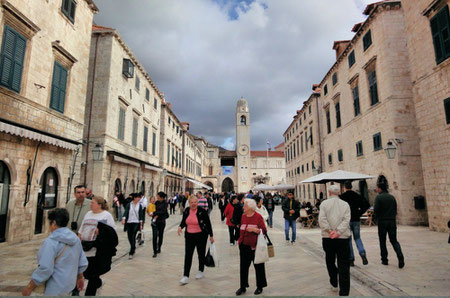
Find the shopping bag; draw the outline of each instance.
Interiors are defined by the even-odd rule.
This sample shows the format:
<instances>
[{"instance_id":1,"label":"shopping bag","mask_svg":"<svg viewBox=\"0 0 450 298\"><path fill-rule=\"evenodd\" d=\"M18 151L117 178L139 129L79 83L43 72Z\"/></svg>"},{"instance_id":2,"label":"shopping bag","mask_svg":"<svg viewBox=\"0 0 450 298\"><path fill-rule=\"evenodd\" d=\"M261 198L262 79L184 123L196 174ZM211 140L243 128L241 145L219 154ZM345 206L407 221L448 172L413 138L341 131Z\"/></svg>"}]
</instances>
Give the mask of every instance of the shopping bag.
<instances>
[{"instance_id":1,"label":"shopping bag","mask_svg":"<svg viewBox=\"0 0 450 298\"><path fill-rule=\"evenodd\" d=\"M139 230L136 236L136 240L139 246L140 245L143 243L142 238L142 232L140 231Z\"/></svg>"},{"instance_id":2,"label":"shopping bag","mask_svg":"<svg viewBox=\"0 0 450 298\"><path fill-rule=\"evenodd\" d=\"M215 267L214 259L211 254L210 251L210 249L208 249L208 251L205 257L205 266L210 267Z\"/></svg>"},{"instance_id":3,"label":"shopping bag","mask_svg":"<svg viewBox=\"0 0 450 298\"><path fill-rule=\"evenodd\" d=\"M254 264L259 264L267 262L269 259L268 248L266 240L265 240L263 232L261 231L258 237L255 253Z\"/></svg>"},{"instance_id":4,"label":"shopping bag","mask_svg":"<svg viewBox=\"0 0 450 298\"><path fill-rule=\"evenodd\" d=\"M274 247L270 239L266 233L265 235L266 237L268 242L267 245L269 258L274 257L275 253L274 252Z\"/></svg>"},{"instance_id":5,"label":"shopping bag","mask_svg":"<svg viewBox=\"0 0 450 298\"><path fill-rule=\"evenodd\" d=\"M218 267L218 257L216 247L214 243L211 243L210 245L209 252L210 250L210 255L212 256L214 263L215 266L212 267Z\"/></svg>"}]
</instances>

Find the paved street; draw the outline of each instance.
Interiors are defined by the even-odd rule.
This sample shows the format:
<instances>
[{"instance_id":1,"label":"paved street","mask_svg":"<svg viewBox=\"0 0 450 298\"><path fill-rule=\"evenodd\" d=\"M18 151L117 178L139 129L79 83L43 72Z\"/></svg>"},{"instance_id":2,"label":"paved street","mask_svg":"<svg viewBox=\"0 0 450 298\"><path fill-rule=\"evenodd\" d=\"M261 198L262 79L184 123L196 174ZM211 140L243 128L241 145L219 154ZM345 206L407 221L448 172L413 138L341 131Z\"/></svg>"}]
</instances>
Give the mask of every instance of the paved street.
<instances>
[{"instance_id":1,"label":"paved street","mask_svg":"<svg viewBox=\"0 0 450 298\"><path fill-rule=\"evenodd\" d=\"M168 220L162 252L156 259L152 259L152 251L150 242L139 248L133 260L129 260L126 256L129 245L120 226L120 242L118 254L115 258L112 270L102 277L106 283L101 291L101 295L172 295L194 296L199 295L233 295L239 285L239 266L238 247L229 247L227 227L219 221L219 214L217 208L211 213L220 262L218 268L206 268L206 277L202 280L194 280L198 264L195 255L191 275L190 284L183 286L178 285L182 272L184 253L184 239L176 235L176 229L181 218L179 214L170 216ZM450 291L450 247L447 243L448 235L444 233L431 232L425 227L417 227L403 226L399 227L399 240L405 253L406 265L401 271L397 266L395 255L389 243L390 266L382 266L379 260L379 251L376 227L364 227L362 229L362 238L368 254L369 265L363 266L358 256L356 266L351 269L351 295L365 296L372 295L389 295L393 296L416 295L448 295ZM276 211L276 224L269 232L275 247L275 257L266 264L268 286L262 294L269 295L336 295L330 289L323 254L319 229L297 228L298 241L296 246L285 245L280 209ZM36 252L40 244L40 240L27 243L0 247L0 295L17 295L20 288L26 284L36 263ZM253 267L250 276L250 287L247 295L253 293L256 286ZM146 239L150 241L151 233L148 229Z\"/></svg>"}]
</instances>

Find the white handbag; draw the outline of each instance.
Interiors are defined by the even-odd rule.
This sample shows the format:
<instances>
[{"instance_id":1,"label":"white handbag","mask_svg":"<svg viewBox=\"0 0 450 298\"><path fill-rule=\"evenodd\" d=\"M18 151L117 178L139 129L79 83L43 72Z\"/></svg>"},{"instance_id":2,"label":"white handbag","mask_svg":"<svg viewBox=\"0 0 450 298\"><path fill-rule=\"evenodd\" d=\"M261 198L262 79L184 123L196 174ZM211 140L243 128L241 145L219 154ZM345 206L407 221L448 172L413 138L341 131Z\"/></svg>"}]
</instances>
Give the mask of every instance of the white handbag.
<instances>
[{"instance_id":1,"label":"white handbag","mask_svg":"<svg viewBox=\"0 0 450 298\"><path fill-rule=\"evenodd\" d=\"M262 230L258 236L258 238L255 253L254 264L259 264L267 262L269 259L269 257L267 243L264 236Z\"/></svg>"}]
</instances>

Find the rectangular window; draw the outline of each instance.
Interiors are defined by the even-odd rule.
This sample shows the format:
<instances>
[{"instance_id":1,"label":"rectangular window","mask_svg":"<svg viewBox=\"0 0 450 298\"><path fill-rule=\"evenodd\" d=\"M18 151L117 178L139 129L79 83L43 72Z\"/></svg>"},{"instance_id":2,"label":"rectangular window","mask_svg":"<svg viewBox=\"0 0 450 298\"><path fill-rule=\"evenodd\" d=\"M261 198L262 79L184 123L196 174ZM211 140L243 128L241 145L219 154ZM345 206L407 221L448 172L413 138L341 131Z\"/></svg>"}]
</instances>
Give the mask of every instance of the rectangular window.
<instances>
[{"instance_id":1,"label":"rectangular window","mask_svg":"<svg viewBox=\"0 0 450 298\"><path fill-rule=\"evenodd\" d=\"M335 72L332 76L332 82L333 86L337 84L338 80L337 73Z\"/></svg>"},{"instance_id":2,"label":"rectangular window","mask_svg":"<svg viewBox=\"0 0 450 298\"><path fill-rule=\"evenodd\" d=\"M132 139L132 145L136 147L137 147L137 143L138 129L138 120L135 118L133 118L133 122Z\"/></svg>"},{"instance_id":3,"label":"rectangular window","mask_svg":"<svg viewBox=\"0 0 450 298\"><path fill-rule=\"evenodd\" d=\"M331 127L330 112L328 109L326 112L327 129L327 133L330 134L331 132Z\"/></svg>"},{"instance_id":4,"label":"rectangular window","mask_svg":"<svg viewBox=\"0 0 450 298\"><path fill-rule=\"evenodd\" d=\"M138 76L136 75L135 84L135 88L138 92L140 89L140 80Z\"/></svg>"},{"instance_id":5,"label":"rectangular window","mask_svg":"<svg viewBox=\"0 0 450 298\"><path fill-rule=\"evenodd\" d=\"M312 125L310 128L310 135L309 140L310 138L310 144L312 148L313 145L313 138L312 129Z\"/></svg>"},{"instance_id":6,"label":"rectangular window","mask_svg":"<svg viewBox=\"0 0 450 298\"><path fill-rule=\"evenodd\" d=\"M302 154L304 150L303 143L303 136L304 135L300 136L301 151Z\"/></svg>"},{"instance_id":7,"label":"rectangular window","mask_svg":"<svg viewBox=\"0 0 450 298\"><path fill-rule=\"evenodd\" d=\"M177 135L179 132L179 127L177 125L176 130Z\"/></svg>"},{"instance_id":8,"label":"rectangular window","mask_svg":"<svg viewBox=\"0 0 450 298\"><path fill-rule=\"evenodd\" d=\"M154 109L156 109L157 111L158 103L156 98L154 98L154 104L153 102Z\"/></svg>"},{"instance_id":9,"label":"rectangular window","mask_svg":"<svg viewBox=\"0 0 450 298\"><path fill-rule=\"evenodd\" d=\"M309 171L309 163L307 163L306 166L306 171Z\"/></svg>"},{"instance_id":10,"label":"rectangular window","mask_svg":"<svg viewBox=\"0 0 450 298\"><path fill-rule=\"evenodd\" d=\"M14 91L20 93L22 74L24 65L24 61L27 39L23 36L7 25L5 24L2 44L0 64L0 84L5 87Z\"/></svg>"},{"instance_id":11,"label":"rectangular window","mask_svg":"<svg viewBox=\"0 0 450 298\"><path fill-rule=\"evenodd\" d=\"M315 169L314 161L312 161L311 164L311 168L314 169Z\"/></svg>"},{"instance_id":12,"label":"rectangular window","mask_svg":"<svg viewBox=\"0 0 450 298\"><path fill-rule=\"evenodd\" d=\"M382 149L382 146L381 133L376 133L378 134L373 135L373 141L374 151L377 151Z\"/></svg>"},{"instance_id":13,"label":"rectangular window","mask_svg":"<svg viewBox=\"0 0 450 298\"><path fill-rule=\"evenodd\" d=\"M145 97L148 102L150 97L150 92L148 88L146 88L146 93Z\"/></svg>"},{"instance_id":14,"label":"rectangular window","mask_svg":"<svg viewBox=\"0 0 450 298\"><path fill-rule=\"evenodd\" d=\"M62 12L73 24L75 19L76 4L75 0L62 0L62 4L61 9Z\"/></svg>"},{"instance_id":15,"label":"rectangular window","mask_svg":"<svg viewBox=\"0 0 450 298\"><path fill-rule=\"evenodd\" d=\"M369 48L372 43L371 30L370 30L364 35L363 40L363 48L365 52L368 48Z\"/></svg>"},{"instance_id":16,"label":"rectangular window","mask_svg":"<svg viewBox=\"0 0 450 298\"><path fill-rule=\"evenodd\" d=\"M354 86L356 87L352 89L353 101L354 111L354 115L355 117L359 115L360 113L360 109L359 94L359 90L358 86Z\"/></svg>"},{"instance_id":17,"label":"rectangular window","mask_svg":"<svg viewBox=\"0 0 450 298\"><path fill-rule=\"evenodd\" d=\"M146 126L144 126L143 144L143 151L146 152L147 152L148 148L148 127Z\"/></svg>"},{"instance_id":18,"label":"rectangular window","mask_svg":"<svg viewBox=\"0 0 450 298\"><path fill-rule=\"evenodd\" d=\"M125 59L124 57L123 62L123 66L122 73L125 77L129 78L133 78L134 74L134 65L130 59Z\"/></svg>"},{"instance_id":19,"label":"rectangular window","mask_svg":"<svg viewBox=\"0 0 450 298\"><path fill-rule=\"evenodd\" d=\"M448 98L444 100L444 107L446 119L446 123L449 124L450 124L450 98Z\"/></svg>"},{"instance_id":20,"label":"rectangular window","mask_svg":"<svg viewBox=\"0 0 450 298\"><path fill-rule=\"evenodd\" d=\"M179 154L179 168L182 168L182 155L180 151Z\"/></svg>"},{"instance_id":21,"label":"rectangular window","mask_svg":"<svg viewBox=\"0 0 450 298\"><path fill-rule=\"evenodd\" d=\"M369 87L370 98L371 102L371 106L372 106L378 103L378 95L377 86L376 71L374 70L368 73Z\"/></svg>"},{"instance_id":22,"label":"rectangular window","mask_svg":"<svg viewBox=\"0 0 450 298\"><path fill-rule=\"evenodd\" d=\"M324 96L327 95L328 91L327 84L325 84L324 87Z\"/></svg>"},{"instance_id":23,"label":"rectangular window","mask_svg":"<svg viewBox=\"0 0 450 298\"><path fill-rule=\"evenodd\" d=\"M170 165L170 144L168 144L167 147L167 165Z\"/></svg>"},{"instance_id":24,"label":"rectangular window","mask_svg":"<svg viewBox=\"0 0 450 298\"><path fill-rule=\"evenodd\" d=\"M125 122L125 109L121 108L120 107L119 114L119 120L118 135L118 139L122 140L122 141L124 140Z\"/></svg>"},{"instance_id":25,"label":"rectangular window","mask_svg":"<svg viewBox=\"0 0 450 298\"><path fill-rule=\"evenodd\" d=\"M301 166L302 172L303 174L304 172L304 165Z\"/></svg>"},{"instance_id":26,"label":"rectangular window","mask_svg":"<svg viewBox=\"0 0 450 298\"><path fill-rule=\"evenodd\" d=\"M299 144L299 140L297 137L297 155L300 156L299 150L300 152Z\"/></svg>"},{"instance_id":27,"label":"rectangular window","mask_svg":"<svg viewBox=\"0 0 450 298\"><path fill-rule=\"evenodd\" d=\"M169 116L168 121L169 126L171 123L171 118Z\"/></svg>"},{"instance_id":28,"label":"rectangular window","mask_svg":"<svg viewBox=\"0 0 450 298\"><path fill-rule=\"evenodd\" d=\"M306 130L305 132L305 151L309 150L308 149L308 135Z\"/></svg>"},{"instance_id":29,"label":"rectangular window","mask_svg":"<svg viewBox=\"0 0 450 298\"><path fill-rule=\"evenodd\" d=\"M362 141L358 141L356 144L356 148L357 156L362 156L363 154L363 146Z\"/></svg>"},{"instance_id":30,"label":"rectangular window","mask_svg":"<svg viewBox=\"0 0 450 298\"><path fill-rule=\"evenodd\" d=\"M293 157L296 158L296 145L297 144L293 143Z\"/></svg>"},{"instance_id":31,"label":"rectangular window","mask_svg":"<svg viewBox=\"0 0 450 298\"><path fill-rule=\"evenodd\" d=\"M311 114L311 106L309 106L308 109L309 114Z\"/></svg>"},{"instance_id":32,"label":"rectangular window","mask_svg":"<svg viewBox=\"0 0 450 298\"><path fill-rule=\"evenodd\" d=\"M354 50L349 54L348 59L349 68L351 68L355 63L355 55Z\"/></svg>"},{"instance_id":33,"label":"rectangular window","mask_svg":"<svg viewBox=\"0 0 450 298\"><path fill-rule=\"evenodd\" d=\"M332 154L330 154L332 153L328 154L328 162L331 166L332 162Z\"/></svg>"},{"instance_id":34,"label":"rectangular window","mask_svg":"<svg viewBox=\"0 0 450 298\"><path fill-rule=\"evenodd\" d=\"M341 119L340 108L340 104L338 101L335 105L336 119L336 126L338 129L341 125Z\"/></svg>"},{"instance_id":35,"label":"rectangular window","mask_svg":"<svg viewBox=\"0 0 450 298\"><path fill-rule=\"evenodd\" d=\"M435 55L436 63L439 64L445 60L450 56L450 25L449 8L447 4L446 6L437 13L430 21L433 42L435 51Z\"/></svg>"},{"instance_id":36,"label":"rectangular window","mask_svg":"<svg viewBox=\"0 0 450 298\"><path fill-rule=\"evenodd\" d=\"M68 73L67 69L55 61L54 64L51 93L50 104L50 108L51 108L61 113L64 113L64 110L66 94L67 79Z\"/></svg>"},{"instance_id":37,"label":"rectangular window","mask_svg":"<svg viewBox=\"0 0 450 298\"><path fill-rule=\"evenodd\" d=\"M306 120L306 113L304 113L303 116L304 116L304 120Z\"/></svg>"},{"instance_id":38,"label":"rectangular window","mask_svg":"<svg viewBox=\"0 0 450 298\"><path fill-rule=\"evenodd\" d=\"M337 151L338 155L338 161L341 162L343 161L343 153L342 149L340 149Z\"/></svg>"},{"instance_id":39,"label":"rectangular window","mask_svg":"<svg viewBox=\"0 0 450 298\"><path fill-rule=\"evenodd\" d=\"M152 138L152 155L156 155L156 135L157 134L153 133Z\"/></svg>"}]
</instances>

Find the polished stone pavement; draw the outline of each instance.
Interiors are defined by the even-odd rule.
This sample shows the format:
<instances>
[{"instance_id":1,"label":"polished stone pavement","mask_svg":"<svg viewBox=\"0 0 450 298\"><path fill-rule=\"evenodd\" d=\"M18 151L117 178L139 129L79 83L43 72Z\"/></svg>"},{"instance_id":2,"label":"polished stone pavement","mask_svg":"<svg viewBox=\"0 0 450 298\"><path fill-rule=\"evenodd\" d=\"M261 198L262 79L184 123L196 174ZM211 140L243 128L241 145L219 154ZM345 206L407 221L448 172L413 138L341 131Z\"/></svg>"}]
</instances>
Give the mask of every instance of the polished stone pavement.
<instances>
[{"instance_id":1,"label":"polished stone pavement","mask_svg":"<svg viewBox=\"0 0 450 298\"><path fill-rule=\"evenodd\" d=\"M118 226L120 242L117 255L114 259L112 270L101 278L106 282L101 290L100 295L181 296L233 295L239 286L239 262L238 247L230 247L228 243L228 233L226 225L220 222L220 216L216 207L211 215L220 262L218 268L205 268L205 279L195 280L198 264L195 254L189 284L180 287L179 281L182 275L184 255L184 238L177 236L176 229L182 217L178 214L170 216L167 223L162 253L156 258L152 258L151 231L147 222L146 226L146 243L137 249L136 255L132 260L128 260L127 253L129 246L120 224ZM426 227L399 226L398 237L405 255L406 267L399 270L392 247L388 244L390 260L389 267L380 264L377 228L363 226L361 233L370 264L364 267L359 256L351 270L351 296L409 296L413 295L446 296L450 291L450 244L448 244L448 234L429 231ZM269 230L269 234L275 246L275 256L266 265L268 287L264 289L263 295L300 296L331 296L337 294L330 290L321 244L320 229L297 228L297 245L285 245L282 214L279 207L274 216L275 220L274 228ZM0 246L0 295L18 295L22 286L26 284L36 264L36 253L42 240L7 246ZM251 267L249 280L250 285L246 295L252 295L255 288L254 271Z\"/></svg>"}]
</instances>

